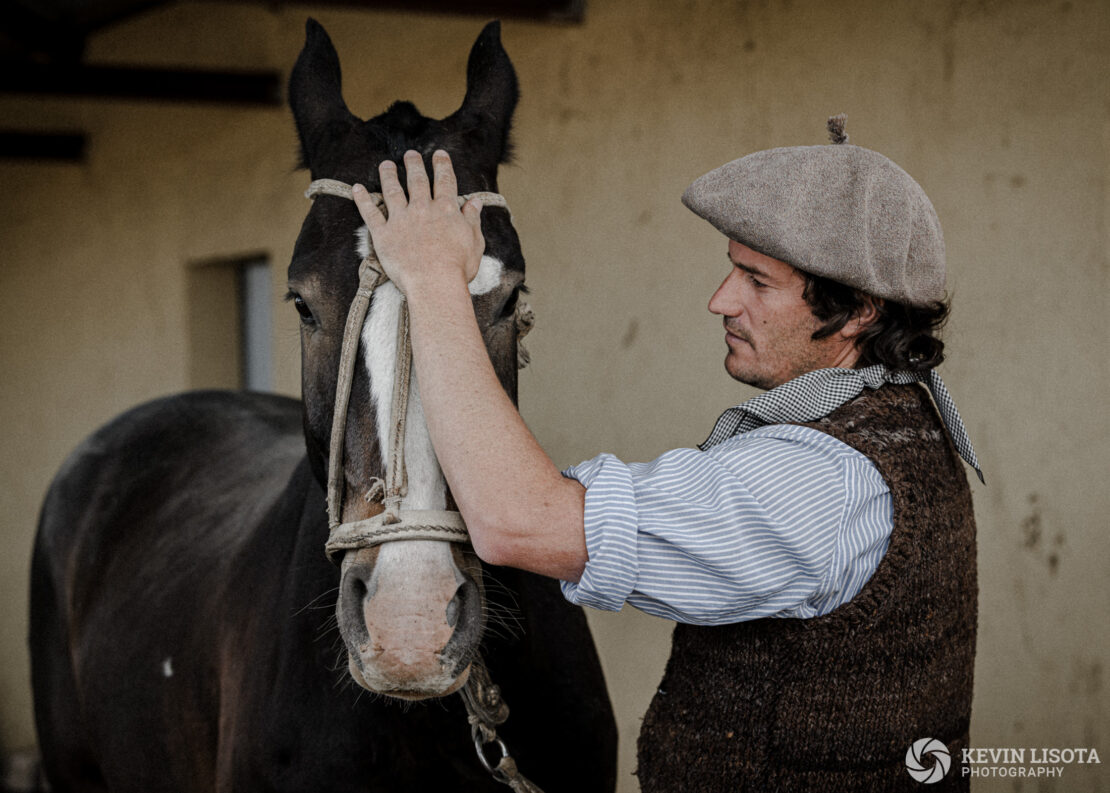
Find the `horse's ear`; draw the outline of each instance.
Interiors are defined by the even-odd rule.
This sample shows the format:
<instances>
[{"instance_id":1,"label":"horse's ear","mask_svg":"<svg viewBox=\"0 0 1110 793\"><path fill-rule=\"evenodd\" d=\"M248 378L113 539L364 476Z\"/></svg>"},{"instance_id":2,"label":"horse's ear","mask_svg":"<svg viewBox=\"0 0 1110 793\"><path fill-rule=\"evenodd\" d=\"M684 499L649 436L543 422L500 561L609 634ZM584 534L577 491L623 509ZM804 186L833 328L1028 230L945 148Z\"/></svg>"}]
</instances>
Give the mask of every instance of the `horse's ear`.
<instances>
[{"instance_id":1,"label":"horse's ear","mask_svg":"<svg viewBox=\"0 0 1110 793\"><path fill-rule=\"evenodd\" d=\"M341 73L338 55L326 31L316 20L309 18L306 23L306 43L295 64L289 83L289 100L300 139L302 165L313 170L330 143L340 137L358 123L358 119L348 110L341 93Z\"/></svg>"},{"instance_id":2,"label":"horse's ear","mask_svg":"<svg viewBox=\"0 0 1110 793\"><path fill-rule=\"evenodd\" d=\"M467 90L461 108L444 121L464 134L481 136L488 152L493 155L493 166L508 161L511 154L510 133L512 118L519 96L518 82L515 70L500 41L500 21L493 21L486 25L474 44L469 56L467 71Z\"/></svg>"}]
</instances>

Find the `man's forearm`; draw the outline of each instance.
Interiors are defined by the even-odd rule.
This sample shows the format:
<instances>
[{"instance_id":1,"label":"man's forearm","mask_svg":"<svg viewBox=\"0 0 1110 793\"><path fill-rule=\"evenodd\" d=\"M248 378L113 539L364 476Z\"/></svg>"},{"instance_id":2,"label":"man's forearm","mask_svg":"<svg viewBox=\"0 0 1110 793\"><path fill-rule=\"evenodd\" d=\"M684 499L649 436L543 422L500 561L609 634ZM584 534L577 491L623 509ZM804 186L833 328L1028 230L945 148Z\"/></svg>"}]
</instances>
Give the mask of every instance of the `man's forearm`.
<instances>
[{"instance_id":1,"label":"man's forearm","mask_svg":"<svg viewBox=\"0 0 1110 793\"><path fill-rule=\"evenodd\" d=\"M453 495L469 527L475 549L488 562L513 566L567 580L578 581L587 558L583 526L584 488L575 481L565 479L531 434L498 380L479 332L468 290L460 277L457 283L437 282L409 290L409 307L415 371L433 445Z\"/></svg>"}]
</instances>

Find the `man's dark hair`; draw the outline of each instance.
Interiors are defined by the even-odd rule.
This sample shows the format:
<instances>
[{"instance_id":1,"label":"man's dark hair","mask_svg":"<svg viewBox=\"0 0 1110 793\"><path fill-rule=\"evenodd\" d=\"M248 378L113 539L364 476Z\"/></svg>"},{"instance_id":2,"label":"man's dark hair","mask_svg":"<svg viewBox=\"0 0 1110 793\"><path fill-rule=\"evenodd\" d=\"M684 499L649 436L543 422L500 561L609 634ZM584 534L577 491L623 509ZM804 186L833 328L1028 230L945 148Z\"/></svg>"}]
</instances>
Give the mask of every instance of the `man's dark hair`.
<instances>
[{"instance_id":1,"label":"man's dark hair","mask_svg":"<svg viewBox=\"0 0 1110 793\"><path fill-rule=\"evenodd\" d=\"M824 323L813 335L813 339L826 338L841 329L864 309L868 300L874 303L877 314L875 320L861 331L855 340L860 356L856 365L858 369L880 363L891 369L921 372L938 366L944 359L944 344L938 336L948 317L950 308L948 300L919 307L872 297L854 288L828 279L802 272L806 280L803 297L815 316Z\"/></svg>"}]
</instances>

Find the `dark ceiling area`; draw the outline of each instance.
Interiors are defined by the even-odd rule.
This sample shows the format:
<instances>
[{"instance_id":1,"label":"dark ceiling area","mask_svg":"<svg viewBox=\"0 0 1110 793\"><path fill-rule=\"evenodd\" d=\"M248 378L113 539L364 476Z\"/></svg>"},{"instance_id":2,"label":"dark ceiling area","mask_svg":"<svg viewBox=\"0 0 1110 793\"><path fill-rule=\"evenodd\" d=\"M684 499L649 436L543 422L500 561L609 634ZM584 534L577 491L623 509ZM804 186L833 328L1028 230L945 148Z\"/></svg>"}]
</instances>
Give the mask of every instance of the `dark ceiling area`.
<instances>
[{"instance_id":1,"label":"dark ceiling area","mask_svg":"<svg viewBox=\"0 0 1110 793\"><path fill-rule=\"evenodd\" d=\"M282 103L282 75L272 70L238 71L151 68L138 64L123 66L102 66L84 63L85 44L90 35L137 15L168 4L173 0L0 0L0 94L130 99L163 102L195 102L274 107ZM221 0L229 4L258 5L274 11L290 5L311 13L314 8L385 9L427 13L474 15L489 18L522 18L559 23L578 23L584 19L585 0L324 0L290 3L274 0ZM0 129L0 158L82 161L86 142L84 132Z\"/></svg>"}]
</instances>

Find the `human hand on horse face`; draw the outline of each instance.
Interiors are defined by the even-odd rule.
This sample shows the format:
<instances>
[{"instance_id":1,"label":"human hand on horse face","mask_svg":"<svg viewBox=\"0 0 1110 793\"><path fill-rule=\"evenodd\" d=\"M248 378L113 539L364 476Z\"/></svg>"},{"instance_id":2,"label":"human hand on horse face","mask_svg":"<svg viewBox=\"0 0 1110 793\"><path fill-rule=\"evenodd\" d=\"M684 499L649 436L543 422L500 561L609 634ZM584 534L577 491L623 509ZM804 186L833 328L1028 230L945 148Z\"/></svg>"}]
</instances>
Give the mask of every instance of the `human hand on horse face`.
<instances>
[{"instance_id":1,"label":"human hand on horse face","mask_svg":"<svg viewBox=\"0 0 1110 793\"><path fill-rule=\"evenodd\" d=\"M434 198L421 156L411 149L403 156L407 173L408 199L400 184L396 164L391 161L383 161L379 167L382 194L389 218L383 216L362 185L354 185L352 195L371 236L375 252L386 274L402 292L411 297L410 290L418 290L427 285L443 285L461 277L464 288L477 274L485 244L480 225L481 202L477 199L469 200L460 212L456 179L449 156L445 151L438 150L433 154Z\"/></svg>"}]
</instances>

